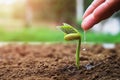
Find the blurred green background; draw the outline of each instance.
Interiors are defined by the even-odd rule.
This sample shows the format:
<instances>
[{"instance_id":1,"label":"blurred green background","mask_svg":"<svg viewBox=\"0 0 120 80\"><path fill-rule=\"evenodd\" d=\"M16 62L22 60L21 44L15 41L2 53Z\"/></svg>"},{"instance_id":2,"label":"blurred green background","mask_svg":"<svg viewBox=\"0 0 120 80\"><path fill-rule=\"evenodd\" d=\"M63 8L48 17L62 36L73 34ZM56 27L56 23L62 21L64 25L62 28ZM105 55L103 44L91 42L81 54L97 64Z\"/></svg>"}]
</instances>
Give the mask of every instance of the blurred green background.
<instances>
[{"instance_id":1,"label":"blurred green background","mask_svg":"<svg viewBox=\"0 0 120 80\"><path fill-rule=\"evenodd\" d=\"M81 27L82 16L77 21L77 15L82 15L87 8L91 3L93 0L0 0L0 41L3 42L15 41L32 42L65 42L63 38L64 34L56 28L56 26L61 25L63 24L61 23L67 23L71 25L77 27L75 28L79 29L82 34L82 38L83 37L84 33ZM103 29L101 27L99 31L92 30L92 29L86 32L86 38L87 42L100 43L119 43L120 41L120 34L118 30L117 34L105 33L102 32ZM120 22L120 14L115 14L114 18L115 16ZM77 9L78 11L80 8L81 12L77 13ZM82 3L78 3L76 2L81 2L82 1ZM80 6L77 5L82 5L82 7ZM120 26L118 25L117 25L118 27ZM83 8L83 12L82 10Z\"/></svg>"}]
</instances>

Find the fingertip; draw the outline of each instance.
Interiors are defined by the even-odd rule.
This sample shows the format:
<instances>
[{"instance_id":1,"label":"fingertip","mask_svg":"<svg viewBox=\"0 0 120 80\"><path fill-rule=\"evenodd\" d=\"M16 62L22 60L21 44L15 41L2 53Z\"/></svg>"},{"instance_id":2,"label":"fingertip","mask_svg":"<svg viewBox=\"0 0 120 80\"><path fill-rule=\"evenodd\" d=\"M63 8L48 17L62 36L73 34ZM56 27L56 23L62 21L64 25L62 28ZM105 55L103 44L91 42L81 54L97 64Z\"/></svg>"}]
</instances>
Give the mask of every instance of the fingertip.
<instances>
[{"instance_id":1,"label":"fingertip","mask_svg":"<svg viewBox=\"0 0 120 80\"><path fill-rule=\"evenodd\" d=\"M81 26L84 30L87 30L93 27L97 22L98 21L94 18L93 14L92 14L88 16L84 19L83 20Z\"/></svg>"},{"instance_id":2,"label":"fingertip","mask_svg":"<svg viewBox=\"0 0 120 80\"><path fill-rule=\"evenodd\" d=\"M82 29L86 31L87 30L88 30L86 25L84 21L83 21L81 25Z\"/></svg>"}]
</instances>

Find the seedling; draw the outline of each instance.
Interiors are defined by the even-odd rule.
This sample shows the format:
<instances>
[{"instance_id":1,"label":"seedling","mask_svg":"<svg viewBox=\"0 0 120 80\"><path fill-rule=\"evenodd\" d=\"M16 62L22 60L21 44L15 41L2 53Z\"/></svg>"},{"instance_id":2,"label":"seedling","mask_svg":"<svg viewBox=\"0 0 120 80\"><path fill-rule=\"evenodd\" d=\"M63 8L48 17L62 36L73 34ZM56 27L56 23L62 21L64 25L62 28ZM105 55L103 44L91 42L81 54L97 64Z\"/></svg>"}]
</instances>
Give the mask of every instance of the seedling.
<instances>
[{"instance_id":1,"label":"seedling","mask_svg":"<svg viewBox=\"0 0 120 80\"><path fill-rule=\"evenodd\" d=\"M74 40L78 40L76 51L76 56L75 54L76 60L76 65L79 70L80 63L78 62L80 61L79 56L80 50L81 40L81 36L78 30L73 27L72 26L65 23L64 22L62 26L58 26L59 29L63 32L64 32L65 36L64 34L64 39L68 41Z\"/></svg>"}]
</instances>

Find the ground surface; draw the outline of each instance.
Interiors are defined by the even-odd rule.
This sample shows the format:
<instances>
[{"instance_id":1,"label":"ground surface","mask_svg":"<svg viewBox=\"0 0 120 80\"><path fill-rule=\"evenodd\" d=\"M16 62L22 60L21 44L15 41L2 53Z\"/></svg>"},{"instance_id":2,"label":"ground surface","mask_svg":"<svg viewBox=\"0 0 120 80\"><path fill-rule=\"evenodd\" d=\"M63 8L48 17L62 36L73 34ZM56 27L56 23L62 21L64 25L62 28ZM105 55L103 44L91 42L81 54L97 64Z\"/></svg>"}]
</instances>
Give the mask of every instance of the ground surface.
<instances>
[{"instance_id":1,"label":"ground surface","mask_svg":"<svg viewBox=\"0 0 120 80\"><path fill-rule=\"evenodd\" d=\"M79 70L76 68L75 63L75 49L76 45L72 44L54 44L44 45L46 44L38 45L28 45L8 44L10 45L1 46L0 49L0 80L120 80L120 45L116 45L114 49L104 49L100 44L99 46L97 45L87 46L87 51L84 51L82 50L80 58L81 60L80 65L81 65Z\"/></svg>"}]
</instances>

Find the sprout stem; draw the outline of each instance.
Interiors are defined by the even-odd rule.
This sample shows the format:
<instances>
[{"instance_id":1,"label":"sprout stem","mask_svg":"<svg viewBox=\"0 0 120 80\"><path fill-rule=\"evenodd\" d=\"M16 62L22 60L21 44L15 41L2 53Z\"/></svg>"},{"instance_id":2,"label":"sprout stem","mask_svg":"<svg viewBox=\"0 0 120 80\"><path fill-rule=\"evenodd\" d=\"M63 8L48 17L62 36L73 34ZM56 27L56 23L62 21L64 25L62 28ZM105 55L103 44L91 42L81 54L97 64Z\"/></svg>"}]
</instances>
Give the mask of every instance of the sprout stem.
<instances>
[{"instance_id":1,"label":"sprout stem","mask_svg":"<svg viewBox=\"0 0 120 80\"><path fill-rule=\"evenodd\" d=\"M79 39L78 42L76 50L76 65L79 70L80 63L79 60L80 62L79 53L80 55L80 51L81 39Z\"/></svg>"},{"instance_id":2,"label":"sprout stem","mask_svg":"<svg viewBox=\"0 0 120 80\"><path fill-rule=\"evenodd\" d=\"M68 41L74 40L78 40L78 43L77 44L75 57L76 61L76 65L79 70L80 63L80 59L79 56L80 52L81 40L81 35L78 30L71 26L65 23L61 26L59 26L59 29L65 33L64 39Z\"/></svg>"}]
</instances>

